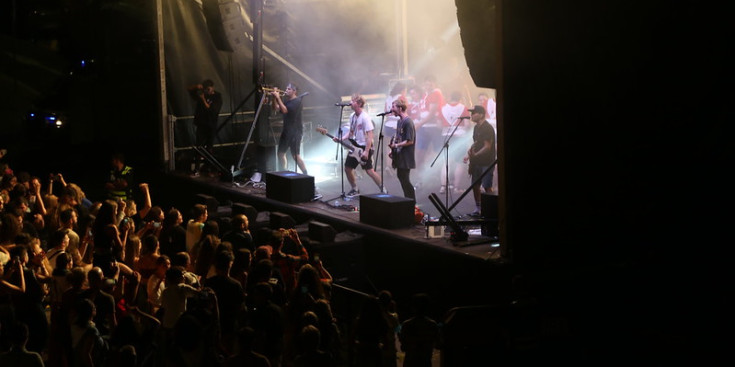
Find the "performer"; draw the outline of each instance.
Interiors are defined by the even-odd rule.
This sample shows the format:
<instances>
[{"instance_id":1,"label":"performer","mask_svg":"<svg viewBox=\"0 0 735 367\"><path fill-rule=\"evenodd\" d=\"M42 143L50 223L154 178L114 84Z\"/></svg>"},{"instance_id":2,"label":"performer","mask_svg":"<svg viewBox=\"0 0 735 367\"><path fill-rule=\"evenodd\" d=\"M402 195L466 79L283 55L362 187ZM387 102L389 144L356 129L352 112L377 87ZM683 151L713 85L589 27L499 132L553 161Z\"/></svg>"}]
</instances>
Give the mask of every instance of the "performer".
<instances>
[{"instance_id":1,"label":"performer","mask_svg":"<svg viewBox=\"0 0 735 367\"><path fill-rule=\"evenodd\" d=\"M351 102L351 107L354 112L350 116L350 128L349 133L342 137L343 141L349 139L353 139L358 145L362 146L363 151L360 155L360 161L351 155L346 158L344 165L344 171L350 184L352 189L348 192L346 196L351 197L358 196L360 192L356 180L356 175L354 171L358 165L362 165L363 170L369 175L378 186L382 189L382 184L381 179L373 168L372 154L374 125L368 113L364 110L365 100L361 95L356 93L352 95ZM333 141L339 142L338 138L334 137Z\"/></svg>"},{"instance_id":2,"label":"performer","mask_svg":"<svg viewBox=\"0 0 735 367\"><path fill-rule=\"evenodd\" d=\"M396 133L389 143L390 154L393 164L397 171L397 175L405 197L415 200L415 190L410 180L410 169L416 168L415 159L415 130L413 120L407 115L407 102L405 98L399 98L392 103L391 113L398 118Z\"/></svg>"},{"instance_id":3,"label":"performer","mask_svg":"<svg viewBox=\"0 0 735 367\"><path fill-rule=\"evenodd\" d=\"M386 97L385 106L385 112L391 112L393 102L400 98L405 98L406 90L406 85L402 82L397 82L390 91L390 95ZM399 119L396 115L391 114L385 116L384 129L384 135L390 137L395 135L397 123Z\"/></svg>"},{"instance_id":4,"label":"performer","mask_svg":"<svg viewBox=\"0 0 735 367\"><path fill-rule=\"evenodd\" d=\"M404 98L405 100L407 87L403 82L399 81L394 84L386 98L384 111L390 114L385 115L383 123L383 136L389 139L394 136L395 136L398 117L391 113L392 103L399 98ZM385 152L381 152L382 157L385 157ZM393 171L389 169L388 172L392 173ZM380 161L382 165L384 159Z\"/></svg>"},{"instance_id":5,"label":"performer","mask_svg":"<svg viewBox=\"0 0 735 367\"><path fill-rule=\"evenodd\" d=\"M303 174L307 174L307 170L303 161L300 155L300 147L303 133L302 112L302 98L297 95L298 91L298 87L293 83L289 83L285 90L284 96L288 99L284 102L281 97L281 92L276 88L270 93L274 110L280 111L283 115L283 129L279 141L277 153L282 171L287 169L287 164L286 151L290 149L291 155Z\"/></svg>"},{"instance_id":6,"label":"performer","mask_svg":"<svg viewBox=\"0 0 735 367\"><path fill-rule=\"evenodd\" d=\"M441 134L443 128L447 125L441 112L441 108L445 103L442 91L437 86L435 76L429 75L424 80L423 87L425 95L421 101L421 118L415 125L417 132L417 148L419 161L419 166L424 167L427 160L430 154L436 152L440 152L443 141Z\"/></svg>"},{"instance_id":7,"label":"performer","mask_svg":"<svg viewBox=\"0 0 735 367\"><path fill-rule=\"evenodd\" d=\"M214 84L212 80L207 79L201 83L189 87L188 90L191 96L196 102L194 117L194 124L196 128L196 139L195 144L206 149L211 153L213 148L219 113L222 106L222 95L214 89ZM195 163L193 175L198 176L201 168L200 164Z\"/></svg>"},{"instance_id":8,"label":"performer","mask_svg":"<svg viewBox=\"0 0 735 367\"><path fill-rule=\"evenodd\" d=\"M471 110L471 120L476 124L473 131L473 145L468 149L467 154L464 158L464 162L469 164L468 172L471 176L473 183L480 177L495 160L495 133L492 127L486 120L486 112L484 107L477 105ZM493 175L491 170L476 184L472 188L476 206L476 210L469 216L477 217L481 215L481 188L488 192L492 187Z\"/></svg>"},{"instance_id":9,"label":"performer","mask_svg":"<svg viewBox=\"0 0 735 367\"><path fill-rule=\"evenodd\" d=\"M493 128L497 138L497 130L496 107L496 100L494 94L492 98L489 97L488 93L480 92L478 95L478 104L485 107L486 113L486 119L490 124ZM497 164L493 170L493 183L492 187L489 192L497 193L498 183L498 179L497 175L498 169ZM496 149L497 151L497 144Z\"/></svg>"}]
</instances>

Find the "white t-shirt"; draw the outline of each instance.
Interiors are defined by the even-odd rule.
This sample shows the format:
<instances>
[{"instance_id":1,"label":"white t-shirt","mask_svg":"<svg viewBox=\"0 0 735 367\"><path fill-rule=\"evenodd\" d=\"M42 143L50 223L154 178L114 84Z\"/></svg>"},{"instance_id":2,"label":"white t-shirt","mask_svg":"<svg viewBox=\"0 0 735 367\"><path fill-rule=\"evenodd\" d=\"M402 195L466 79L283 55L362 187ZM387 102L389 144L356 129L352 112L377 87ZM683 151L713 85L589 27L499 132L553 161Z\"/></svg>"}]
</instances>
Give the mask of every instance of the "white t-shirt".
<instances>
[{"instance_id":1,"label":"white t-shirt","mask_svg":"<svg viewBox=\"0 0 735 367\"><path fill-rule=\"evenodd\" d=\"M353 111L350 117L350 128L354 135L353 136L354 139L359 145L366 146L366 133L370 131L374 130L374 126L370 117L368 113L363 110L357 117Z\"/></svg>"},{"instance_id":2,"label":"white t-shirt","mask_svg":"<svg viewBox=\"0 0 735 367\"><path fill-rule=\"evenodd\" d=\"M441 107L441 112L445 119L451 126L443 129L443 135L445 136L450 134L456 125L459 125L456 130L454 134L457 135L463 135L466 131L466 127L465 120L456 120L462 116L469 116L469 112L464 104L458 102L452 103L448 103Z\"/></svg>"},{"instance_id":3,"label":"white t-shirt","mask_svg":"<svg viewBox=\"0 0 735 367\"><path fill-rule=\"evenodd\" d=\"M186 246L187 252L192 253L192 249L194 246L200 239L203 227L204 227L204 223L194 221L193 219L190 219L187 224L186 237Z\"/></svg>"},{"instance_id":4,"label":"white t-shirt","mask_svg":"<svg viewBox=\"0 0 735 367\"><path fill-rule=\"evenodd\" d=\"M186 310L187 298L195 296L199 291L195 288L183 283L166 287L162 292L161 297L161 305L165 310L162 321L162 326L165 328L170 329L174 327L178 319Z\"/></svg>"}]
</instances>

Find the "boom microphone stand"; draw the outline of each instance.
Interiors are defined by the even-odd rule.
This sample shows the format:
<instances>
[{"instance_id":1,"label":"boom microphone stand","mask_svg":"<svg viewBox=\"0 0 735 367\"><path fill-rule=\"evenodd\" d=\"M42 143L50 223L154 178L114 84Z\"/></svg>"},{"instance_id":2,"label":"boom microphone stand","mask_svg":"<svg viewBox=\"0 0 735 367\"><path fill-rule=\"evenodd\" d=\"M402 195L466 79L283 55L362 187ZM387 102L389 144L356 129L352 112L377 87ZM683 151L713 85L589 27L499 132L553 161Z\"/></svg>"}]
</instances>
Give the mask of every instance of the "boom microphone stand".
<instances>
[{"instance_id":1,"label":"boom microphone stand","mask_svg":"<svg viewBox=\"0 0 735 367\"><path fill-rule=\"evenodd\" d=\"M459 127L459 123L456 123L453 128L450 134L446 138L443 145L442 151L439 152L430 166L431 168L444 150L445 153L445 200L445 208L449 203L449 156L449 142L455 133L458 127ZM465 118L459 118L454 121L461 120Z\"/></svg>"},{"instance_id":2,"label":"boom microphone stand","mask_svg":"<svg viewBox=\"0 0 735 367\"><path fill-rule=\"evenodd\" d=\"M379 134L378 142L378 146L376 149L376 163L379 158L380 162L380 172L381 182L380 189L381 193L385 192L384 171L384 155L383 153L384 149L383 145L384 137L383 133L384 121L386 115L392 113L389 111L387 112L380 113L377 115L381 117L381 124Z\"/></svg>"},{"instance_id":3,"label":"boom microphone stand","mask_svg":"<svg viewBox=\"0 0 735 367\"><path fill-rule=\"evenodd\" d=\"M335 161L339 161L343 164L340 166L341 186L341 195L331 199L326 200L327 203L337 199L350 200L345 194L344 179L344 150L341 146L341 144L337 144L335 155ZM338 121L338 128L337 136L338 140L342 141L343 136L341 124L343 113L344 108L346 105L342 103L336 103L335 105L340 107L340 111Z\"/></svg>"}]
</instances>

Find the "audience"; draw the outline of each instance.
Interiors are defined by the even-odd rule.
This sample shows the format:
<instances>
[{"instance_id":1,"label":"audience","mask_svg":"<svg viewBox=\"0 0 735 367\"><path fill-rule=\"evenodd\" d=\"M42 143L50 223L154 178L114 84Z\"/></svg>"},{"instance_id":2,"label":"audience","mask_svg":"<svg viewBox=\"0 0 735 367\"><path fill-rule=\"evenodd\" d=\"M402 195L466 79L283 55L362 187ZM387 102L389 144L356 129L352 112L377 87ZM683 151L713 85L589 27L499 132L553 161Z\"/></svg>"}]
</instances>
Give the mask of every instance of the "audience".
<instances>
[{"instance_id":1,"label":"audience","mask_svg":"<svg viewBox=\"0 0 735 367\"><path fill-rule=\"evenodd\" d=\"M233 215L221 236L218 222L208 219L207 206L195 204L187 221L175 207L152 202L148 183L139 184L142 194L139 199L116 200L88 198L78 184L67 184L61 174L51 174L45 191L40 180L28 174L13 176L8 166L0 182L0 365L59 366L236 366L343 366L356 362L396 367L396 333L400 326L396 305L389 291L382 291L379 297L363 296L361 313L348 320L350 310L341 310L331 303L332 276L315 251L311 256L295 229L274 229L269 240L256 241L249 231L252 219L242 214ZM405 339L407 355L415 349L409 336L414 321L425 316L419 307L415 318L405 321L401 341Z\"/></svg>"},{"instance_id":2,"label":"audience","mask_svg":"<svg viewBox=\"0 0 735 367\"><path fill-rule=\"evenodd\" d=\"M12 346L9 351L0 354L0 366L44 367L44 363L39 353L27 350L26 346L29 336L29 331L27 325L17 322L12 325L9 331L11 338Z\"/></svg>"}]
</instances>

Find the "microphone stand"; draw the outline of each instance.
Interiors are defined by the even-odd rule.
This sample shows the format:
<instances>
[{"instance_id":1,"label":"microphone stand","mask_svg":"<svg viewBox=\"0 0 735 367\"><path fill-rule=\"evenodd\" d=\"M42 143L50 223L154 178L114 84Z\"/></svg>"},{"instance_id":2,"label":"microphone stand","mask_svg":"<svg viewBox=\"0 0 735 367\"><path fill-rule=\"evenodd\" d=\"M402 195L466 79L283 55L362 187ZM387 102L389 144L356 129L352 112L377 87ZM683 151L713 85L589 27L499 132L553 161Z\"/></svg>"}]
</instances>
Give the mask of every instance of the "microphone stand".
<instances>
[{"instance_id":1,"label":"microphone stand","mask_svg":"<svg viewBox=\"0 0 735 367\"><path fill-rule=\"evenodd\" d=\"M448 165L449 159L449 142L455 133L458 127L459 127L459 123L456 123L453 128L450 134L446 138L442 149L445 153L445 206L447 206L449 202L449 163ZM434 164L441 154L442 152L441 150L437 155L434 160L429 167L433 167Z\"/></svg>"},{"instance_id":2,"label":"microphone stand","mask_svg":"<svg viewBox=\"0 0 735 367\"><path fill-rule=\"evenodd\" d=\"M340 167L341 187L341 194L337 197L331 199L325 200L328 205L330 201L338 199L348 200L345 193L344 180L344 149L342 149L341 144L337 143L335 155L335 161L339 160L342 163ZM337 134L338 140L342 141L343 136L341 123L343 112L345 105L340 105L340 111L338 121L338 130Z\"/></svg>"},{"instance_id":3,"label":"microphone stand","mask_svg":"<svg viewBox=\"0 0 735 367\"><path fill-rule=\"evenodd\" d=\"M376 149L376 162L379 158L380 162L380 177L381 179L380 192L383 193L385 192L384 173L384 149L383 145L384 137L383 133L384 121L386 113L380 114L381 120L381 124L380 128L378 141L378 145Z\"/></svg>"}]
</instances>

